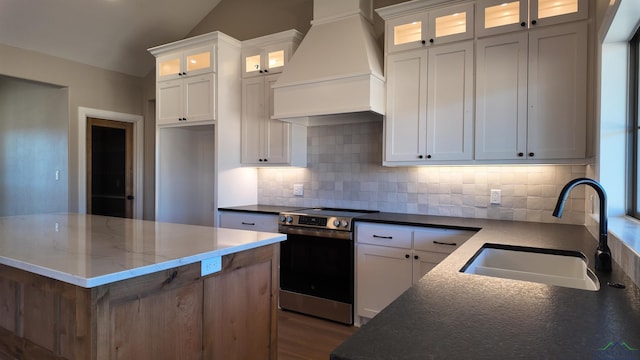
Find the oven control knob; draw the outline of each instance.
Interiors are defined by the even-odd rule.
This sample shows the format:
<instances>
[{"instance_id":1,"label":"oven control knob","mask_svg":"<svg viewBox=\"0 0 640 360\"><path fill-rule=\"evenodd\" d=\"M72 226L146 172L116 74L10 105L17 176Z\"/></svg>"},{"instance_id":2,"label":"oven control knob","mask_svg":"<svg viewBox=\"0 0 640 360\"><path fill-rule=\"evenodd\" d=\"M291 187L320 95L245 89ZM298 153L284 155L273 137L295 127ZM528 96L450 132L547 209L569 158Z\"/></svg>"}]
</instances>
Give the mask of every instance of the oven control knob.
<instances>
[{"instance_id":1,"label":"oven control knob","mask_svg":"<svg viewBox=\"0 0 640 360\"><path fill-rule=\"evenodd\" d=\"M292 216L287 216L286 218L286 222L288 223L292 223L293 219Z\"/></svg>"},{"instance_id":2,"label":"oven control knob","mask_svg":"<svg viewBox=\"0 0 640 360\"><path fill-rule=\"evenodd\" d=\"M347 228L349 224L347 220L341 220L340 223L341 226L345 228Z\"/></svg>"},{"instance_id":3,"label":"oven control knob","mask_svg":"<svg viewBox=\"0 0 640 360\"><path fill-rule=\"evenodd\" d=\"M279 221L284 223L286 221L286 217L284 215L280 215L279 220Z\"/></svg>"},{"instance_id":4,"label":"oven control knob","mask_svg":"<svg viewBox=\"0 0 640 360\"><path fill-rule=\"evenodd\" d=\"M333 222L333 226L335 227L339 227L340 225L340 220L336 219Z\"/></svg>"}]
</instances>

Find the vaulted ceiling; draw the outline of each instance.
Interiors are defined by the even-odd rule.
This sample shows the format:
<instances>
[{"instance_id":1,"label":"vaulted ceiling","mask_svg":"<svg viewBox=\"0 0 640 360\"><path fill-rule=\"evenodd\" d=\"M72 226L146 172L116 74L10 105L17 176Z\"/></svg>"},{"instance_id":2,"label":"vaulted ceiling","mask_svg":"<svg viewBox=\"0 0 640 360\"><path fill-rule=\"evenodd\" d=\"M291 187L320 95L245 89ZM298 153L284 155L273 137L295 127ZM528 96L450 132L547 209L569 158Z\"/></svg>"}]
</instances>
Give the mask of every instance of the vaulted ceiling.
<instances>
[{"instance_id":1,"label":"vaulted ceiling","mask_svg":"<svg viewBox=\"0 0 640 360\"><path fill-rule=\"evenodd\" d=\"M154 58L145 49L180 39L186 36L221 0L0 0L0 43L51 55L102 68L142 77L154 68Z\"/></svg>"}]
</instances>

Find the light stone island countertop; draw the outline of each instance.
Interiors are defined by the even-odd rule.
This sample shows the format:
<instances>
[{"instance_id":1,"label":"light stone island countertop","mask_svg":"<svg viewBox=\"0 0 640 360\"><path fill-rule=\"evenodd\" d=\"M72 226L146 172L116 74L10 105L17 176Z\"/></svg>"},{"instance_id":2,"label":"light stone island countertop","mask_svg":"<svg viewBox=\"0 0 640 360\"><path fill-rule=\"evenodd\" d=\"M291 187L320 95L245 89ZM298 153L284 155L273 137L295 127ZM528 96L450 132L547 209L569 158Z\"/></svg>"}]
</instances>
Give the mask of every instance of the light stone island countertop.
<instances>
[{"instance_id":1,"label":"light stone island countertop","mask_svg":"<svg viewBox=\"0 0 640 360\"><path fill-rule=\"evenodd\" d=\"M13 267L86 288L90 288L201 261L211 258L235 253L287 240L285 234L260 232L158 222L81 214L67 213L0 217L0 263Z\"/></svg>"}]
</instances>

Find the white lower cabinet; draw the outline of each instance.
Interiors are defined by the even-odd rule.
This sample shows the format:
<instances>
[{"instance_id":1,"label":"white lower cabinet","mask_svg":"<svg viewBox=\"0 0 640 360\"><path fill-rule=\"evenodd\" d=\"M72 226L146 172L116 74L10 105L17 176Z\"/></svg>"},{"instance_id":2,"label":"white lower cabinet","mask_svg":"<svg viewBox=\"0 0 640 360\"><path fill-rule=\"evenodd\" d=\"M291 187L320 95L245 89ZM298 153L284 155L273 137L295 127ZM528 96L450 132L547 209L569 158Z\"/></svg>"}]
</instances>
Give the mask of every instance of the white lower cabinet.
<instances>
[{"instance_id":1,"label":"white lower cabinet","mask_svg":"<svg viewBox=\"0 0 640 360\"><path fill-rule=\"evenodd\" d=\"M358 223L356 229L356 326L372 318L448 256L453 251L473 235L474 231L440 228L384 224Z\"/></svg>"}]
</instances>

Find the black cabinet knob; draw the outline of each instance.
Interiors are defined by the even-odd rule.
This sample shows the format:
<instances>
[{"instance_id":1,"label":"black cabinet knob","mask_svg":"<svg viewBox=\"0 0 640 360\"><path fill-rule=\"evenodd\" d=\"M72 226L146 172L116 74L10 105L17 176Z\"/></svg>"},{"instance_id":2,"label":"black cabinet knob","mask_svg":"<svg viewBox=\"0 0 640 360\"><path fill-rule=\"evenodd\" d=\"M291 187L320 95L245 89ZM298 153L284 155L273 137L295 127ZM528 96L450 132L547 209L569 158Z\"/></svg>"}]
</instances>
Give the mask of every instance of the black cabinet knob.
<instances>
[{"instance_id":1,"label":"black cabinet knob","mask_svg":"<svg viewBox=\"0 0 640 360\"><path fill-rule=\"evenodd\" d=\"M532 20L531 23L532 25L536 25L537 23L537 21L536 20Z\"/></svg>"},{"instance_id":2,"label":"black cabinet knob","mask_svg":"<svg viewBox=\"0 0 640 360\"><path fill-rule=\"evenodd\" d=\"M423 159L423 155L419 155L418 157L419 159Z\"/></svg>"},{"instance_id":3,"label":"black cabinet knob","mask_svg":"<svg viewBox=\"0 0 640 360\"><path fill-rule=\"evenodd\" d=\"M534 152L531 152L529 153L528 154L529 157L534 157L535 153L534 155Z\"/></svg>"},{"instance_id":4,"label":"black cabinet knob","mask_svg":"<svg viewBox=\"0 0 640 360\"><path fill-rule=\"evenodd\" d=\"M409 254L405 254L405 258L408 258L406 259L410 258L410 255Z\"/></svg>"},{"instance_id":5,"label":"black cabinet knob","mask_svg":"<svg viewBox=\"0 0 640 360\"><path fill-rule=\"evenodd\" d=\"M259 159L259 162L263 162L263 159Z\"/></svg>"},{"instance_id":6,"label":"black cabinet knob","mask_svg":"<svg viewBox=\"0 0 640 360\"><path fill-rule=\"evenodd\" d=\"M426 43L426 41L425 40L421 40L421 42L424 46Z\"/></svg>"},{"instance_id":7,"label":"black cabinet knob","mask_svg":"<svg viewBox=\"0 0 640 360\"><path fill-rule=\"evenodd\" d=\"M129 195L125 198L128 200L133 200L134 198L134 196L133 195Z\"/></svg>"},{"instance_id":8,"label":"black cabinet knob","mask_svg":"<svg viewBox=\"0 0 640 360\"><path fill-rule=\"evenodd\" d=\"M268 69L265 69L264 72L267 73L268 71Z\"/></svg>"},{"instance_id":9,"label":"black cabinet knob","mask_svg":"<svg viewBox=\"0 0 640 360\"><path fill-rule=\"evenodd\" d=\"M524 155L524 153L522 152L520 152L516 155L519 157L523 157Z\"/></svg>"},{"instance_id":10,"label":"black cabinet knob","mask_svg":"<svg viewBox=\"0 0 640 360\"><path fill-rule=\"evenodd\" d=\"M418 255L414 255L414 259L417 260L419 259L419 256Z\"/></svg>"},{"instance_id":11,"label":"black cabinet knob","mask_svg":"<svg viewBox=\"0 0 640 360\"><path fill-rule=\"evenodd\" d=\"M429 41L430 43L434 43L434 39L432 37Z\"/></svg>"},{"instance_id":12,"label":"black cabinet knob","mask_svg":"<svg viewBox=\"0 0 640 360\"><path fill-rule=\"evenodd\" d=\"M265 159L262 160L265 162L267 162L269 160L265 158Z\"/></svg>"},{"instance_id":13,"label":"black cabinet knob","mask_svg":"<svg viewBox=\"0 0 640 360\"><path fill-rule=\"evenodd\" d=\"M526 25L526 21L525 23L524 21L520 23L521 28L522 27L525 27Z\"/></svg>"},{"instance_id":14,"label":"black cabinet knob","mask_svg":"<svg viewBox=\"0 0 640 360\"><path fill-rule=\"evenodd\" d=\"M427 159L431 159L432 156L431 155L427 155Z\"/></svg>"}]
</instances>

